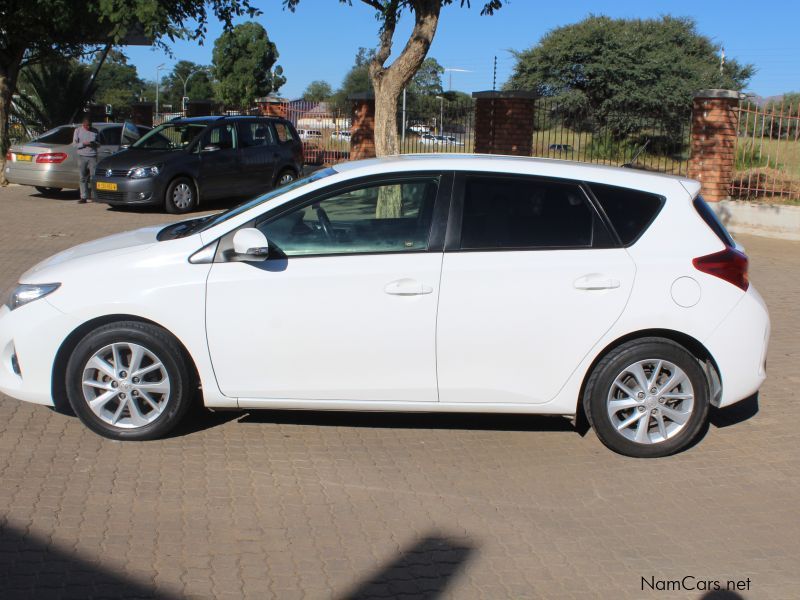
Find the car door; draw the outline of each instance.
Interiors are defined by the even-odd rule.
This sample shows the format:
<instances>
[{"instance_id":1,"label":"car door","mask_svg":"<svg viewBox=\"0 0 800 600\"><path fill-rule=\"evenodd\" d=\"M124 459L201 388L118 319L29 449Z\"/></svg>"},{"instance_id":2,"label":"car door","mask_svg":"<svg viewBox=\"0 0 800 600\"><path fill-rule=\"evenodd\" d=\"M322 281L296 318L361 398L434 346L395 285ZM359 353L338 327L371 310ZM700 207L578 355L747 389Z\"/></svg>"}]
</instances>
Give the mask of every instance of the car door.
<instances>
[{"instance_id":1,"label":"car door","mask_svg":"<svg viewBox=\"0 0 800 600\"><path fill-rule=\"evenodd\" d=\"M578 364L621 315L632 288L636 268L625 249L616 246L593 204L578 183L529 177L482 174L467 174L458 178L454 195L455 209L443 262L437 333L437 354L440 401L455 403L544 403L554 398Z\"/></svg>"},{"instance_id":2,"label":"car door","mask_svg":"<svg viewBox=\"0 0 800 600\"><path fill-rule=\"evenodd\" d=\"M276 174L275 170L280 157L279 148L272 129L267 121L249 121L241 121L237 124L242 168L241 181L242 187L247 188L247 195L256 195L272 189Z\"/></svg>"},{"instance_id":3,"label":"car door","mask_svg":"<svg viewBox=\"0 0 800 600\"><path fill-rule=\"evenodd\" d=\"M126 148L130 146L135 142L143 135L142 130L130 121L125 121L122 128L120 143L120 148Z\"/></svg>"},{"instance_id":4,"label":"car door","mask_svg":"<svg viewBox=\"0 0 800 600\"><path fill-rule=\"evenodd\" d=\"M117 152L119 149L123 126L121 125L111 125L102 128L98 134L98 139L99 145L97 151L97 157L98 161L108 157Z\"/></svg>"},{"instance_id":5,"label":"car door","mask_svg":"<svg viewBox=\"0 0 800 600\"><path fill-rule=\"evenodd\" d=\"M247 405L259 399L437 402L435 339L435 325L442 255L441 250L451 178L434 173L363 180L270 213L248 225L261 229L270 241L270 259L259 263L238 262L230 256L232 233L222 239L207 282L207 336L214 369L221 391Z\"/></svg>"},{"instance_id":6,"label":"car door","mask_svg":"<svg viewBox=\"0 0 800 600\"><path fill-rule=\"evenodd\" d=\"M200 196L205 200L226 197L237 197L246 195L247 191L240 181L241 171L241 164L235 124L230 122L212 127L203 134L198 147L200 158L199 180Z\"/></svg>"}]
</instances>

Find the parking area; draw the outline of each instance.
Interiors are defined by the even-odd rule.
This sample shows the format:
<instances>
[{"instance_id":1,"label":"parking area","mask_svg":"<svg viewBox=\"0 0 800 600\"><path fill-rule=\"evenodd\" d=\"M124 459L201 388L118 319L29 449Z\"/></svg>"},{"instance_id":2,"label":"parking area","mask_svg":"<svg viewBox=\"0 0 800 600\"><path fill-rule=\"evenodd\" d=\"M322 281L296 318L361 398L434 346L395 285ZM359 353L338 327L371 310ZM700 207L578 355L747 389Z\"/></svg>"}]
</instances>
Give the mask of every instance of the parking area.
<instances>
[{"instance_id":1,"label":"parking area","mask_svg":"<svg viewBox=\"0 0 800 600\"><path fill-rule=\"evenodd\" d=\"M582 436L564 419L506 415L419 415L288 412L210 413L200 409L167 441L120 443L97 437L72 417L0 396L0 598L216 598L425 598L702 598L706 599L797 598L800 578L796 564L800 548L800 446L795 422L800 356L800 243L739 236L751 257L751 278L770 306L773 327L766 382L758 399L715 413L703 441L683 454L658 460L634 460L608 452L591 432ZM111 233L177 219L157 212L109 210L105 205L78 205L74 194L45 199L26 187L0 188L0 290L8 287L31 265L64 248ZM94 285L118 285L113 273L99 273ZM737 596L708 593L733 582Z\"/></svg>"}]
</instances>

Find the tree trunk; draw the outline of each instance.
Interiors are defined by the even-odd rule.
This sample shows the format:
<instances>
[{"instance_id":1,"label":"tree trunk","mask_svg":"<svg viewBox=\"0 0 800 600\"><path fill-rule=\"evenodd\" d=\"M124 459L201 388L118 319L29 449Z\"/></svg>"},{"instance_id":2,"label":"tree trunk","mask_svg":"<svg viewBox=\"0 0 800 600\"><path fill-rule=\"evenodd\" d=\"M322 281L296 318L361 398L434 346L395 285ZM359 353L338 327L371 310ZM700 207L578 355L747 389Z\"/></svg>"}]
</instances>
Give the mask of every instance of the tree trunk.
<instances>
[{"instance_id":1,"label":"tree trunk","mask_svg":"<svg viewBox=\"0 0 800 600\"><path fill-rule=\"evenodd\" d=\"M402 90L411 80L423 62L436 32L441 6L441 0L414 0L412 4L416 22L402 53L387 67L383 66L391 54L392 40L396 24L397 2L390 2L380 36L380 44L375 56L370 63L370 76L375 92L375 147L377 156L399 154L399 147L397 123L397 103Z\"/></svg>"},{"instance_id":2,"label":"tree trunk","mask_svg":"<svg viewBox=\"0 0 800 600\"><path fill-rule=\"evenodd\" d=\"M0 64L0 186L5 186L8 184L5 175L6 154L10 146L9 133L9 123L11 108L13 94L16 88L17 77L22 59L22 54L19 54L18 59L9 64Z\"/></svg>"}]
</instances>

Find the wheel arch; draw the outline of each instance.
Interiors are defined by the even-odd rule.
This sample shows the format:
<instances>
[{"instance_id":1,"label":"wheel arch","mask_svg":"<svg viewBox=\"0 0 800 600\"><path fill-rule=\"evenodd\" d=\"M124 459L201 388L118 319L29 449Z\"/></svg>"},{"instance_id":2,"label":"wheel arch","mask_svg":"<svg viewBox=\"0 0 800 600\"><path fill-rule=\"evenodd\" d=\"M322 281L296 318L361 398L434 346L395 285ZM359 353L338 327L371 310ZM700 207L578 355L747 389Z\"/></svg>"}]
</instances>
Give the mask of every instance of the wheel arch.
<instances>
[{"instance_id":1,"label":"wheel arch","mask_svg":"<svg viewBox=\"0 0 800 600\"><path fill-rule=\"evenodd\" d=\"M288 171L294 174L295 178L299 177L300 173L297 168L293 165L289 164L285 164L277 170L276 175L273 182L273 187L277 187L279 181L282 174Z\"/></svg>"},{"instance_id":2,"label":"wheel arch","mask_svg":"<svg viewBox=\"0 0 800 600\"><path fill-rule=\"evenodd\" d=\"M675 330L654 328L635 331L624 335L607 344L595 357L583 376L577 401L576 419L583 423L587 423L585 390L588 382L596 366L607 354L623 344L634 340L646 338L662 338L676 343L684 348L700 362L708 380L712 404L721 397L721 387L720 370L712 354L699 340L683 332Z\"/></svg>"},{"instance_id":3,"label":"wheel arch","mask_svg":"<svg viewBox=\"0 0 800 600\"><path fill-rule=\"evenodd\" d=\"M66 369L71 353L81 340L92 331L102 326L118 322L131 321L148 324L160 328L174 338L180 348L190 372L196 382L200 381L198 369L192 356L182 341L164 326L154 321L140 316L129 314L110 314L97 317L85 322L73 330L64 340L59 347L53 363L51 378L51 395L55 409L60 412L72 413L71 408L67 399L66 388Z\"/></svg>"}]
</instances>

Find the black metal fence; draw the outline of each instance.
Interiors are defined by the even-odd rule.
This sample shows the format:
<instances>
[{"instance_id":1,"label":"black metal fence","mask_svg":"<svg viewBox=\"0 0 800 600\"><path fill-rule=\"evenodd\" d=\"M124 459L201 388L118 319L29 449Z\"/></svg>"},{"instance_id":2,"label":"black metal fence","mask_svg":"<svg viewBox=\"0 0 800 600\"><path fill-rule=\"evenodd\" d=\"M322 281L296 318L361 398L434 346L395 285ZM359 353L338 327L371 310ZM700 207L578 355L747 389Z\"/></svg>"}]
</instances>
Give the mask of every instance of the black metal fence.
<instances>
[{"instance_id":1,"label":"black metal fence","mask_svg":"<svg viewBox=\"0 0 800 600\"><path fill-rule=\"evenodd\" d=\"M533 156L546 157L601 164L618 165L633 163L640 168L674 174L687 175L690 148L690 137L691 109L687 106L685 110L677 113L647 114L636 112L608 112L575 110L553 98L541 98L536 101L534 109L534 125Z\"/></svg>"},{"instance_id":2,"label":"black metal fence","mask_svg":"<svg viewBox=\"0 0 800 600\"><path fill-rule=\"evenodd\" d=\"M437 97L419 97L407 100L404 111L402 104L398 111L398 130L400 134L400 152L404 154L411 153L468 153L474 151L475 112L473 101L469 98L448 99L445 95Z\"/></svg>"}]
</instances>

